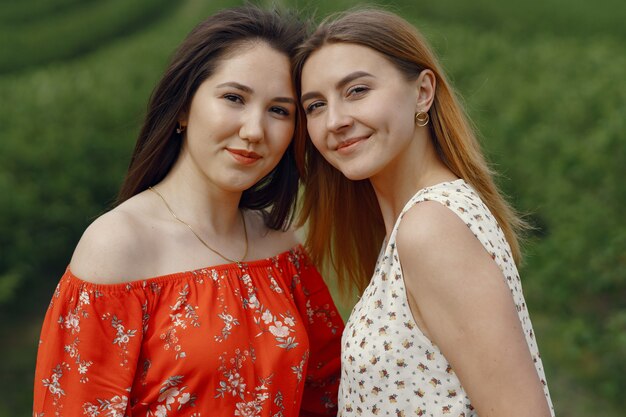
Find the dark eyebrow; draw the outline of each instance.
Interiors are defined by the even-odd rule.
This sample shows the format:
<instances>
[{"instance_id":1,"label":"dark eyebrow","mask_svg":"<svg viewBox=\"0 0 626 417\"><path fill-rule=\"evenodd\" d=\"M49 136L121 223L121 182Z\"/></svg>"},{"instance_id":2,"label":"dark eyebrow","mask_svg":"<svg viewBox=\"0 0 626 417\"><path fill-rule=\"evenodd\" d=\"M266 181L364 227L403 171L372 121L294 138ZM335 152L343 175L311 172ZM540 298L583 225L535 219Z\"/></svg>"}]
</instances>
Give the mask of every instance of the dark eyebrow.
<instances>
[{"instance_id":1,"label":"dark eyebrow","mask_svg":"<svg viewBox=\"0 0 626 417\"><path fill-rule=\"evenodd\" d=\"M296 102L293 98L289 97L277 97L272 100L273 101L291 104L295 105L296 103Z\"/></svg>"},{"instance_id":2,"label":"dark eyebrow","mask_svg":"<svg viewBox=\"0 0 626 417\"><path fill-rule=\"evenodd\" d=\"M356 71L344 77L336 83L335 87L336 89L340 89L347 84L352 81L359 78L364 77L374 77L373 75L364 71Z\"/></svg>"},{"instance_id":3,"label":"dark eyebrow","mask_svg":"<svg viewBox=\"0 0 626 417\"><path fill-rule=\"evenodd\" d=\"M237 89L249 94L253 94L254 90L251 88L242 84L235 82L227 82L218 85L215 87L220 88L229 87ZM294 104L295 106L295 100L290 97L276 97L271 100L274 101L283 103Z\"/></svg>"},{"instance_id":4,"label":"dark eyebrow","mask_svg":"<svg viewBox=\"0 0 626 417\"><path fill-rule=\"evenodd\" d=\"M364 71L356 71L347 75L340 80L335 84L335 89L339 90L352 81L359 78L366 77L374 77L374 75ZM322 95L318 92L307 92L301 96L301 102L303 102L314 97Z\"/></svg>"},{"instance_id":5,"label":"dark eyebrow","mask_svg":"<svg viewBox=\"0 0 626 417\"><path fill-rule=\"evenodd\" d=\"M235 88L250 94L254 93L253 89L249 87L236 82L226 82L215 86L218 88L230 87Z\"/></svg>"}]
</instances>

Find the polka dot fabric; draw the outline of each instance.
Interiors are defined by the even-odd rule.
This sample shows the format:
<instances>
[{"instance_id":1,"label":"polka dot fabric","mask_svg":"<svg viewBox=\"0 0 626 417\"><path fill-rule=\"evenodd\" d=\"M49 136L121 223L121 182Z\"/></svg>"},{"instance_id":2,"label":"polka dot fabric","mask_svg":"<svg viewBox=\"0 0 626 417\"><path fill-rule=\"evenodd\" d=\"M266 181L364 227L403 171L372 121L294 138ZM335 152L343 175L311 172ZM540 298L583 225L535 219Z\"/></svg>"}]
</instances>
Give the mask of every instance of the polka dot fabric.
<instances>
[{"instance_id":1,"label":"polka dot fabric","mask_svg":"<svg viewBox=\"0 0 626 417\"><path fill-rule=\"evenodd\" d=\"M396 248L396 234L403 215L418 202L435 201L447 207L461 218L499 266L511 291L532 357L551 409L554 415L541 361L522 291L519 275L512 257L510 247L495 219L478 195L466 182L459 180L438 184L421 190L407 203L395 225L387 244L380 253L373 278L352 312L342 338L342 372L339 396L340 416L443 416L468 417L477 415L457 376L440 350L421 331L414 321L408 303L401 267Z\"/></svg>"}]
</instances>

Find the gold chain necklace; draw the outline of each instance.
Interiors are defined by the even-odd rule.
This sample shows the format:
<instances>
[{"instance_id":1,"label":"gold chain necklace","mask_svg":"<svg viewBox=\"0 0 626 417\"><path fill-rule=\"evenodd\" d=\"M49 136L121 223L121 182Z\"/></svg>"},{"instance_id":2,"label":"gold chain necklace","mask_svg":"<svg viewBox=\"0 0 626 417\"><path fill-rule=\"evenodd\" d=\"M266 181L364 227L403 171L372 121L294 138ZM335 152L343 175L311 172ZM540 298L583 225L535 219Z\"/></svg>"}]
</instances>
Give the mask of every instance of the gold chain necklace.
<instances>
[{"instance_id":1,"label":"gold chain necklace","mask_svg":"<svg viewBox=\"0 0 626 417\"><path fill-rule=\"evenodd\" d=\"M229 258L207 244L193 229L190 225L179 218L173 211L163 196L156 189L152 187L147 188L152 191L158 195L162 200L170 213L177 221L187 226L197 239L207 248L224 259L230 262L235 263L239 263L243 261L246 257L248 252L248 238L245 220L242 211L240 211L243 227L244 229L245 247L244 253L241 260L234 260Z\"/></svg>"}]
</instances>

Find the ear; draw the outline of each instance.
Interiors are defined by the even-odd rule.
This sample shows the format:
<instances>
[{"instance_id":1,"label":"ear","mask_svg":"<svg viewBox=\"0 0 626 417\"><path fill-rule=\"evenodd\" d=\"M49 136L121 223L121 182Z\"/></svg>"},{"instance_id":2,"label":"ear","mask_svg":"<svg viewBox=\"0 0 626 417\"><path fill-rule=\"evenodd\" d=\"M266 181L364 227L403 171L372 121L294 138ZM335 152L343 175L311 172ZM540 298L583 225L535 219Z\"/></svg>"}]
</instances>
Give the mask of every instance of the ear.
<instances>
[{"instance_id":1,"label":"ear","mask_svg":"<svg viewBox=\"0 0 626 417\"><path fill-rule=\"evenodd\" d=\"M179 124L183 127L187 127L188 123L188 115L186 111L183 111L178 115L177 120Z\"/></svg>"},{"instance_id":2,"label":"ear","mask_svg":"<svg viewBox=\"0 0 626 417\"><path fill-rule=\"evenodd\" d=\"M428 112L433 104L436 88L436 77L432 70L428 69L424 69L420 74L415 82L417 90L417 101L415 111L418 112Z\"/></svg>"}]
</instances>

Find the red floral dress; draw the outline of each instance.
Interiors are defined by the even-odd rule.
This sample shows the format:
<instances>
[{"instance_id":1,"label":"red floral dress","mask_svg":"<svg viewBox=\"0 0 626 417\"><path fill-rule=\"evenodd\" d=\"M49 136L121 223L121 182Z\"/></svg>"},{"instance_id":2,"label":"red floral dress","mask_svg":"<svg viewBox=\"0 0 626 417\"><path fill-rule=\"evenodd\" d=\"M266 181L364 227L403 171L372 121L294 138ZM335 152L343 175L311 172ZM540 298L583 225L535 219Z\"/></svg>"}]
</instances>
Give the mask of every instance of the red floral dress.
<instances>
[{"instance_id":1,"label":"red floral dress","mask_svg":"<svg viewBox=\"0 0 626 417\"><path fill-rule=\"evenodd\" d=\"M67 270L55 291L43 324L37 361L34 395L34 416L157 416L209 416L274 417L335 415L340 368L340 340L343 324L324 282L301 246L289 251L268 259L223 265L121 284L99 285L83 281Z\"/></svg>"}]
</instances>

